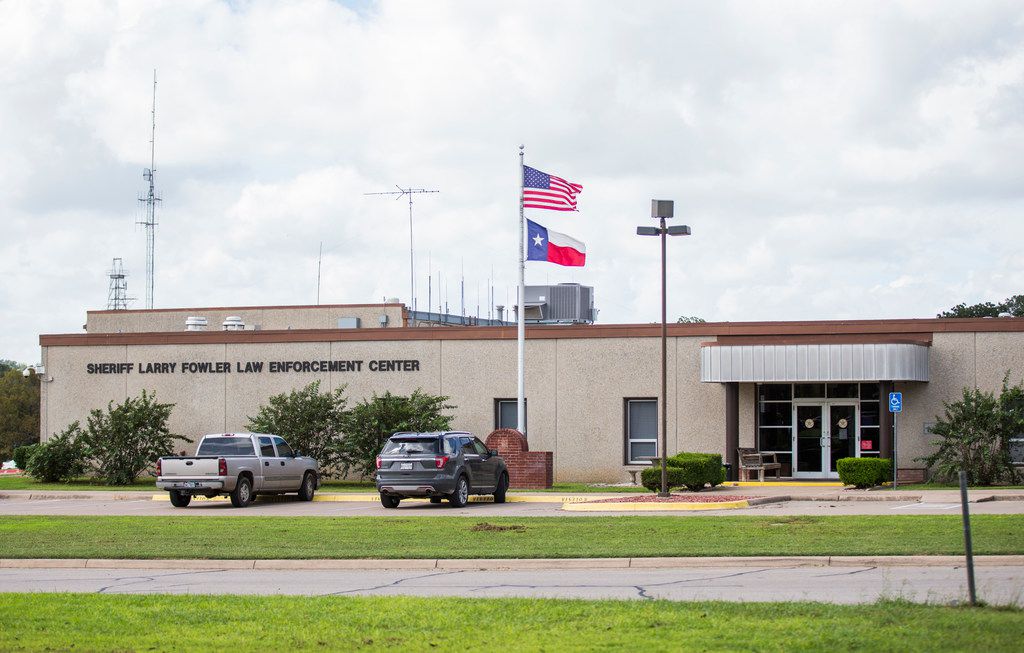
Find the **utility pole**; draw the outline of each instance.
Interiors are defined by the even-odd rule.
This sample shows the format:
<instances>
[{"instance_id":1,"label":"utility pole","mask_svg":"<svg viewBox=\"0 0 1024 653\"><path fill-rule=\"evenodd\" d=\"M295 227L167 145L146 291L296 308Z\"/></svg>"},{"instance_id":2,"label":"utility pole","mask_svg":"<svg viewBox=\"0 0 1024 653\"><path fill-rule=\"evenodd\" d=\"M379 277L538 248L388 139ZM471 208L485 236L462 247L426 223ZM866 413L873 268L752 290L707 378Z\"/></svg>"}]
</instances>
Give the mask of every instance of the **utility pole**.
<instances>
[{"instance_id":1,"label":"utility pole","mask_svg":"<svg viewBox=\"0 0 1024 653\"><path fill-rule=\"evenodd\" d=\"M156 70L153 72L153 92L151 120L151 164L149 168L144 169L143 178L148 181L148 192L145 198L140 197L139 201L145 205L145 216L138 224L144 225L146 230L146 284L145 301L147 309L152 309L154 305L154 271L155 249L155 229L157 222L155 211L156 204L162 201L155 191L155 127L156 77Z\"/></svg>"}]
</instances>

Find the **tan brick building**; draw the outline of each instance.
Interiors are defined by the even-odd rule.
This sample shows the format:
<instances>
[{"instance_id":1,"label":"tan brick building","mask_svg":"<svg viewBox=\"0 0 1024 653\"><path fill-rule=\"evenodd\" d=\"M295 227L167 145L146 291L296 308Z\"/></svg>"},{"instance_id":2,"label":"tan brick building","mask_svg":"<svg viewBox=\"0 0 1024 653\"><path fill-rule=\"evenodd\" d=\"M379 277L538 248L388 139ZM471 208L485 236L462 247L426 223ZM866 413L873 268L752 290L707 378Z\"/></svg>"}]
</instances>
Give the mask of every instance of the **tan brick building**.
<instances>
[{"instance_id":1,"label":"tan brick building","mask_svg":"<svg viewBox=\"0 0 1024 653\"><path fill-rule=\"evenodd\" d=\"M41 335L43 374L40 435L45 438L94 409L150 389L161 401L174 403L171 430L194 437L209 432L244 430L247 419L268 397L319 380L326 390L344 385L351 401L386 391L405 394L417 389L449 396L456 407L453 427L485 436L496 427L514 423L516 388L516 328L507 326L409 327L401 304L325 306L204 308L89 312L84 334ZM908 471L922 467L915 459L931 451L928 427L943 410L942 402L956 400L965 386L997 391L1007 370L1015 381L1024 376L1024 318L674 324L668 328L668 450L718 452L733 461L737 446L777 452L785 475L810 478L834 477L834 460L844 456L891 456L894 432L885 399L891 390L903 392L904 409L898 420L898 467ZM660 391L660 325L527 326L526 358L527 434L530 451L552 451L555 481L621 481L657 452L658 406ZM186 317L207 317L208 331L185 331ZM223 320L239 316L244 330L220 330Z\"/></svg>"}]
</instances>

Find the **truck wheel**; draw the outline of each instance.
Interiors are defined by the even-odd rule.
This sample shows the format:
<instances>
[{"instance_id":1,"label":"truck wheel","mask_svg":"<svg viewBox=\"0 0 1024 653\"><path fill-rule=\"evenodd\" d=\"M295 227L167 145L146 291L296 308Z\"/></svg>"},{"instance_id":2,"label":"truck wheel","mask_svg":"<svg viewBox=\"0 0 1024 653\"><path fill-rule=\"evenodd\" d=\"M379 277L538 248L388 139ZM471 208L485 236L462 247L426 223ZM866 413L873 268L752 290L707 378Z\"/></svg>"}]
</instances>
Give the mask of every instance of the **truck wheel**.
<instances>
[{"instance_id":1,"label":"truck wheel","mask_svg":"<svg viewBox=\"0 0 1024 653\"><path fill-rule=\"evenodd\" d=\"M251 502L253 497L252 492L251 483L247 477L243 476L238 479L236 487L230 494L230 499L233 506L239 508L248 506Z\"/></svg>"},{"instance_id":2,"label":"truck wheel","mask_svg":"<svg viewBox=\"0 0 1024 653\"><path fill-rule=\"evenodd\" d=\"M506 503L506 495L509 485L509 478L507 472L502 472L496 489L494 493L494 503Z\"/></svg>"},{"instance_id":3,"label":"truck wheel","mask_svg":"<svg viewBox=\"0 0 1024 653\"><path fill-rule=\"evenodd\" d=\"M313 473L307 473L304 477L298 493L299 500L304 501L312 501L314 496L315 488L315 479Z\"/></svg>"},{"instance_id":4,"label":"truck wheel","mask_svg":"<svg viewBox=\"0 0 1024 653\"><path fill-rule=\"evenodd\" d=\"M461 508L467 505L469 497L469 485L466 477L463 475L458 478L455 491L449 496L450 507Z\"/></svg>"},{"instance_id":5,"label":"truck wheel","mask_svg":"<svg viewBox=\"0 0 1024 653\"><path fill-rule=\"evenodd\" d=\"M388 509L397 508L400 502L400 498L388 494L380 493L380 499L383 507Z\"/></svg>"},{"instance_id":6,"label":"truck wheel","mask_svg":"<svg viewBox=\"0 0 1024 653\"><path fill-rule=\"evenodd\" d=\"M172 506L180 508L187 507L192 499L191 495L174 490L170 490L169 493Z\"/></svg>"}]
</instances>

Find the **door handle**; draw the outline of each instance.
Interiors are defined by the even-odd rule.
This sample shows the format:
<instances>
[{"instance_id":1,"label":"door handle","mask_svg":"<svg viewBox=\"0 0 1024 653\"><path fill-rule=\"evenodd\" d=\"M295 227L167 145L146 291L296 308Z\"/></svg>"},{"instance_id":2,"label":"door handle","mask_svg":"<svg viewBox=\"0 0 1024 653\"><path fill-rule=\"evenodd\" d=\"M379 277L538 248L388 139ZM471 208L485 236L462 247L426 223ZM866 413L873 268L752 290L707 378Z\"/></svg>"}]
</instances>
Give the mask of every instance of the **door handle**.
<instances>
[{"instance_id":1,"label":"door handle","mask_svg":"<svg viewBox=\"0 0 1024 653\"><path fill-rule=\"evenodd\" d=\"M285 466L285 461L280 461L280 465L283 466Z\"/></svg>"},{"instance_id":2,"label":"door handle","mask_svg":"<svg viewBox=\"0 0 1024 653\"><path fill-rule=\"evenodd\" d=\"M269 461L265 461L264 464L265 466L269 466L270 465Z\"/></svg>"}]
</instances>

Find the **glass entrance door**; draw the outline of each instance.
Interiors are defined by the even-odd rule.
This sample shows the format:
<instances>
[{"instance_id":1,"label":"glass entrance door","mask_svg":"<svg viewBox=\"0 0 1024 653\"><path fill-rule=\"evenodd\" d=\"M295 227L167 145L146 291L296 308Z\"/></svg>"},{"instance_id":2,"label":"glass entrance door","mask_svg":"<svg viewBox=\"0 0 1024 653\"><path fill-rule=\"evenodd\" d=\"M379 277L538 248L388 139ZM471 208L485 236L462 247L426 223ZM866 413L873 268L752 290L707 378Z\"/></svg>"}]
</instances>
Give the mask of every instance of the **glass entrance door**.
<instances>
[{"instance_id":1,"label":"glass entrance door","mask_svg":"<svg viewBox=\"0 0 1024 653\"><path fill-rule=\"evenodd\" d=\"M806 405L794 404L795 415L794 426L793 477L820 477L823 473L823 452L825 440L824 434L825 428L824 418L826 406L820 404Z\"/></svg>"},{"instance_id":2,"label":"glass entrance door","mask_svg":"<svg viewBox=\"0 0 1024 653\"><path fill-rule=\"evenodd\" d=\"M838 459L857 456L858 413L856 404L823 402L812 404L794 404L793 476L809 478L839 478L835 463Z\"/></svg>"}]
</instances>

